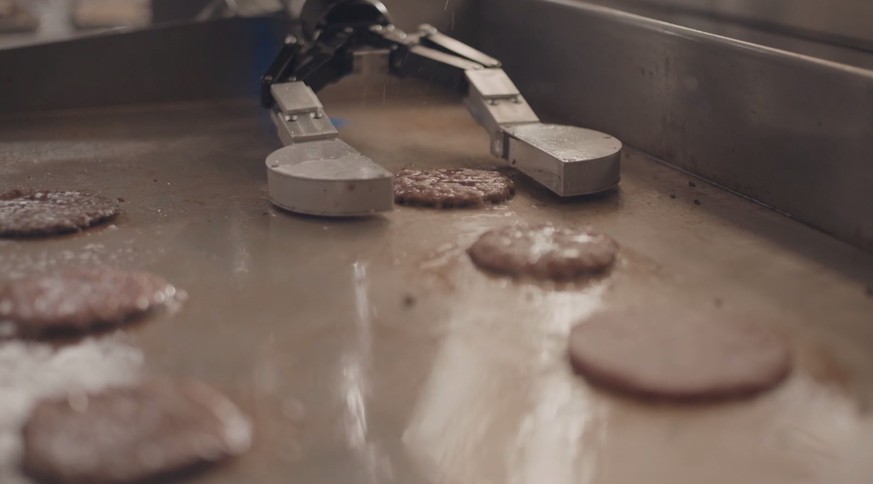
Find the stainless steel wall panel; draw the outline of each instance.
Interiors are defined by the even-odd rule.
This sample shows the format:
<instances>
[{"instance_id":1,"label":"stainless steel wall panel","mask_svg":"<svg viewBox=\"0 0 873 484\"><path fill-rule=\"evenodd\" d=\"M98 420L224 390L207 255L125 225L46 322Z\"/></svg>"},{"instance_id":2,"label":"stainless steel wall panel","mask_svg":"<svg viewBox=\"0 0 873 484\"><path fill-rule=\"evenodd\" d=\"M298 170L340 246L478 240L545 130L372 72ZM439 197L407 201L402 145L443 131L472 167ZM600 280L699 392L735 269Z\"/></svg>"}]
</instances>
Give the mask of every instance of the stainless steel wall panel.
<instances>
[{"instance_id":1,"label":"stainless steel wall panel","mask_svg":"<svg viewBox=\"0 0 873 484\"><path fill-rule=\"evenodd\" d=\"M691 13L705 16L735 19L746 23L866 49L873 50L873 3L868 0L616 0L615 4L642 5Z\"/></svg>"}]
</instances>

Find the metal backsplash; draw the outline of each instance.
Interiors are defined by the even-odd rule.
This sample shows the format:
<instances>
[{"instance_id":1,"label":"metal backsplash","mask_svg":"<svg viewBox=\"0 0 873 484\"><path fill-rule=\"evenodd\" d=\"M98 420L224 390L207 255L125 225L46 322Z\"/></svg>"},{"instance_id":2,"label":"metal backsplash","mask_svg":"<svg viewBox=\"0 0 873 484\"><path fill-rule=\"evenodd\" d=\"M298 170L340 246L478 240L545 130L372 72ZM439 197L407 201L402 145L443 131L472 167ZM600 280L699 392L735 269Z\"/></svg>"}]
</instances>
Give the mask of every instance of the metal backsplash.
<instances>
[{"instance_id":1,"label":"metal backsplash","mask_svg":"<svg viewBox=\"0 0 873 484\"><path fill-rule=\"evenodd\" d=\"M644 5L695 13L700 15L734 19L775 30L793 33L870 50L873 50L873 2L866 0L615 0L616 4Z\"/></svg>"}]
</instances>

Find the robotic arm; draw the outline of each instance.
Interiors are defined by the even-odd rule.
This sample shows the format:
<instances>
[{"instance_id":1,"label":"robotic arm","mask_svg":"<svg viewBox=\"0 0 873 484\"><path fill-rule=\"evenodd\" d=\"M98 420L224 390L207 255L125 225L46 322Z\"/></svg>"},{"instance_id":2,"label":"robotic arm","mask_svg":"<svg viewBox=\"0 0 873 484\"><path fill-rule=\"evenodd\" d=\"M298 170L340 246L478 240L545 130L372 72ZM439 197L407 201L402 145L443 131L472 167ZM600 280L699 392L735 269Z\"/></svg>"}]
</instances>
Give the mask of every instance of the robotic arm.
<instances>
[{"instance_id":1,"label":"robotic arm","mask_svg":"<svg viewBox=\"0 0 873 484\"><path fill-rule=\"evenodd\" d=\"M577 127L543 124L502 69L499 61L439 32L432 26L422 25L416 33L407 34L394 26L384 5L376 0L308 0L301 10L301 28L298 36L289 36L278 56L262 80L262 104L270 109L280 137L287 146L268 156L269 189L272 202L290 211L325 216L355 216L390 210L393 206L393 179L390 173L342 141L315 94L318 90L351 74L375 66L398 77L414 77L437 83L461 93L471 114L490 134L491 153L563 197L595 193L610 189L619 183L621 142L611 136Z\"/></svg>"}]
</instances>

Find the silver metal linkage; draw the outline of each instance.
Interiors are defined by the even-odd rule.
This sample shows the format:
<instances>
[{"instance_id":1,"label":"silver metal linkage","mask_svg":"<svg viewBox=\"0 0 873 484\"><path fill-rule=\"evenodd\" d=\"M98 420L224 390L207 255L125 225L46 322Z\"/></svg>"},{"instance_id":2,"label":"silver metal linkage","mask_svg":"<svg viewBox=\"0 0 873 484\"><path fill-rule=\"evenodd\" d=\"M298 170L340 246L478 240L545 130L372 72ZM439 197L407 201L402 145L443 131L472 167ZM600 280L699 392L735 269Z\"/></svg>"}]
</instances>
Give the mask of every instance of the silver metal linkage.
<instances>
[{"instance_id":1,"label":"silver metal linkage","mask_svg":"<svg viewBox=\"0 0 873 484\"><path fill-rule=\"evenodd\" d=\"M267 158L268 186L272 202L282 208L298 213L323 216L360 216L393 209L393 175L389 172L338 138L338 132L328 117L314 92L301 81L272 85L272 92L276 103L271 113L280 138L287 146L274 152Z\"/></svg>"}]
</instances>

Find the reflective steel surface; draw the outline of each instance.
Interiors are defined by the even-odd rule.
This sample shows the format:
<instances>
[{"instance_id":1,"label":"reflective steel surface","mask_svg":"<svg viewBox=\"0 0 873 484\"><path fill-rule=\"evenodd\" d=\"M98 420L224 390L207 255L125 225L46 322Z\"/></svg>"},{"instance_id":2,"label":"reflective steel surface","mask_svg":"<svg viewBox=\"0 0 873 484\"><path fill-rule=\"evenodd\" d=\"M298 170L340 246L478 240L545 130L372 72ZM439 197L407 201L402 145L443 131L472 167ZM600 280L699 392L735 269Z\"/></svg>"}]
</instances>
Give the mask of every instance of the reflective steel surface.
<instances>
[{"instance_id":1,"label":"reflective steel surface","mask_svg":"<svg viewBox=\"0 0 873 484\"><path fill-rule=\"evenodd\" d=\"M870 27L873 22L873 4L865 0L832 0L825 2L814 0L770 0L764 2L752 0L618 0L618 3L652 6L660 9L686 12L708 17L722 17L736 20L774 30L781 30L804 36L819 38L867 50L873 50L873 31Z\"/></svg>"},{"instance_id":2,"label":"reflective steel surface","mask_svg":"<svg viewBox=\"0 0 873 484\"><path fill-rule=\"evenodd\" d=\"M0 480L7 482L15 472L17 430L35 396L82 386L97 387L144 373L199 378L223 390L254 418L257 439L249 455L192 480L213 483L487 483L540 484L869 482L873 436L873 296L873 258L808 227L627 150L620 189L602 197L563 201L519 175L517 197L506 205L482 210L440 211L401 207L386 215L359 220L327 220L281 213L267 201L264 158L279 146L270 120L252 101L0 118L0 189L22 186L94 190L123 200L124 214L112 226L51 240L0 241L0 283L43 270L105 264L154 271L186 291L189 299L175 312L113 334L54 350L50 346L0 342L0 408L17 410L0 412ZM572 375L565 359L565 338L571 326L596 311L627 305L665 307L753 319L784 333L795 347L796 371L781 388L748 402L699 406L648 405L601 392ZM456 99L414 84L351 81L325 91L323 101L348 142L386 167L489 167L488 139ZM622 243L621 261L608 278L567 286L514 282L478 272L463 251L490 227L526 221L597 227ZM58 366L72 376L58 380Z\"/></svg>"},{"instance_id":3,"label":"reflective steel surface","mask_svg":"<svg viewBox=\"0 0 873 484\"><path fill-rule=\"evenodd\" d=\"M609 7L715 35L799 54L815 58L867 69L873 68L873 50L867 50L828 41L813 36L799 35L759 22L748 22L710 12L676 7L669 5L673 0L664 0L664 5L657 5L661 0L650 1L646 0L586 0L586 3L592 3ZM819 5L826 8L827 4L823 3ZM776 20L783 17L774 15ZM684 0L675 0L678 4Z\"/></svg>"}]
</instances>

